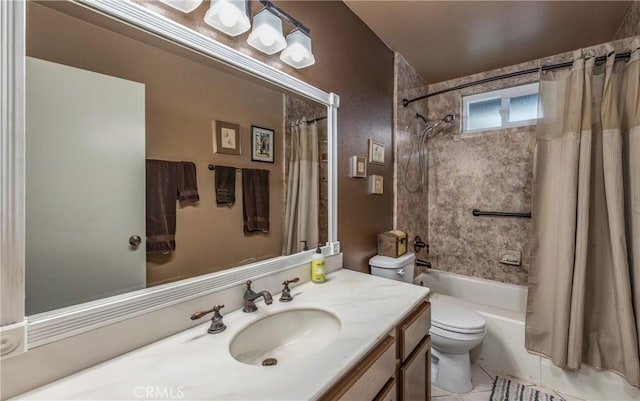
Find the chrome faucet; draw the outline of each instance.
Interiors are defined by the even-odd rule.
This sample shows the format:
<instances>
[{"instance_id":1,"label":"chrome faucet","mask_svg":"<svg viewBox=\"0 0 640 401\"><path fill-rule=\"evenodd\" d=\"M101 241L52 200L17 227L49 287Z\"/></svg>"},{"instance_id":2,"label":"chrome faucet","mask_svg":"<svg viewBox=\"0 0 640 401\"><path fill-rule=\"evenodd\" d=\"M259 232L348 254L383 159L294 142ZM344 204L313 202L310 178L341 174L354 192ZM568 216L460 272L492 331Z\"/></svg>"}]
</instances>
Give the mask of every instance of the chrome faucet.
<instances>
[{"instance_id":1,"label":"chrome faucet","mask_svg":"<svg viewBox=\"0 0 640 401\"><path fill-rule=\"evenodd\" d=\"M257 293L251 289L251 280L246 281L247 288L244 295L244 301L243 312L254 312L257 310L257 306L255 304L255 300L261 297L263 297L266 304L269 305L273 303L272 295L268 291L264 290Z\"/></svg>"}]
</instances>

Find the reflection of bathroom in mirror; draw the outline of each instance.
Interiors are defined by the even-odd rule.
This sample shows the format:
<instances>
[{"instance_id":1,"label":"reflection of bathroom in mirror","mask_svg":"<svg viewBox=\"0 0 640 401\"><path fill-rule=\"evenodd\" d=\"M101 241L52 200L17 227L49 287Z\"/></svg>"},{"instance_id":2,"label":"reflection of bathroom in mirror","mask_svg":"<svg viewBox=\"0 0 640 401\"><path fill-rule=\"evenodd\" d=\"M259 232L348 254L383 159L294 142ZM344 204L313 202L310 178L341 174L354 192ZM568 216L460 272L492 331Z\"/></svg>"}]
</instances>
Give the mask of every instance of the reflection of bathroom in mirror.
<instances>
[{"instance_id":1,"label":"reflection of bathroom in mirror","mask_svg":"<svg viewBox=\"0 0 640 401\"><path fill-rule=\"evenodd\" d=\"M28 2L27 7L27 128L26 305L27 315L34 314L301 251L303 239L311 246L327 242L327 150L326 107L224 66L204 56L76 6ZM175 201L175 251L146 253L146 235L149 209L165 207L149 198L150 179L167 180L167 176L150 175L149 159L171 162L192 162L196 173L176 176L195 179L199 200ZM269 232L246 232L243 223L243 174L249 169L268 170ZM214 153L214 125L217 120L239 125L240 155ZM263 163L251 160L251 125L274 130L274 163ZM208 169L209 164L236 168L233 206L217 205L215 172ZM187 191L196 187L190 182Z\"/></svg>"}]
</instances>

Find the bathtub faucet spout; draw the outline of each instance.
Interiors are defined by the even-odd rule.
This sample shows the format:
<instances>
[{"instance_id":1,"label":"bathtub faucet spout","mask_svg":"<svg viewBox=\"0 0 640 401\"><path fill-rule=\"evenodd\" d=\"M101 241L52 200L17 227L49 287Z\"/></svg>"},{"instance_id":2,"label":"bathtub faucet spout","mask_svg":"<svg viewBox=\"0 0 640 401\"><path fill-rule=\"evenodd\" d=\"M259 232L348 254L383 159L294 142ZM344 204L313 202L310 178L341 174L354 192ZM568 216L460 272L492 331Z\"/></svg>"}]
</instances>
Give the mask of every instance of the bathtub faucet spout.
<instances>
[{"instance_id":1,"label":"bathtub faucet spout","mask_svg":"<svg viewBox=\"0 0 640 401\"><path fill-rule=\"evenodd\" d=\"M425 268L431 269L432 267L432 265L430 261L425 261L420 259L416 259L416 263L418 266L427 267Z\"/></svg>"}]
</instances>

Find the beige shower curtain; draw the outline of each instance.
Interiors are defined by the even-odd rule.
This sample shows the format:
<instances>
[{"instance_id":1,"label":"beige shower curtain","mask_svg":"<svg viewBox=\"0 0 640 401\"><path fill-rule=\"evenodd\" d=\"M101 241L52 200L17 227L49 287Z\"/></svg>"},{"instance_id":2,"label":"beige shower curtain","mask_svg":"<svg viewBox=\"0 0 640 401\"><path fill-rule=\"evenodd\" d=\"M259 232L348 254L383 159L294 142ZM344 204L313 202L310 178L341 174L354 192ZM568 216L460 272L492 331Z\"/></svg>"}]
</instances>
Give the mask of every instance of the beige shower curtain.
<instances>
[{"instance_id":1,"label":"beige shower curtain","mask_svg":"<svg viewBox=\"0 0 640 401\"><path fill-rule=\"evenodd\" d=\"M319 166L318 133L316 123L308 124L304 120L292 126L290 145L289 166L285 212L285 224L282 254L287 255L298 252L303 249L300 241L307 241L310 247L315 247L319 240L318 218L319 202Z\"/></svg>"},{"instance_id":2,"label":"beige shower curtain","mask_svg":"<svg viewBox=\"0 0 640 401\"><path fill-rule=\"evenodd\" d=\"M607 46L608 54L606 65L594 67L594 56L577 53L572 71L548 72L540 81L540 100L543 116L538 122L535 155L532 216L532 253L526 322L526 346L528 350L547 356L559 367L578 370L583 362L596 368L614 371L622 375L634 386L640 386L639 336L640 332L640 59L640 39L633 41L631 60L614 63L615 55L611 46Z\"/></svg>"}]
</instances>

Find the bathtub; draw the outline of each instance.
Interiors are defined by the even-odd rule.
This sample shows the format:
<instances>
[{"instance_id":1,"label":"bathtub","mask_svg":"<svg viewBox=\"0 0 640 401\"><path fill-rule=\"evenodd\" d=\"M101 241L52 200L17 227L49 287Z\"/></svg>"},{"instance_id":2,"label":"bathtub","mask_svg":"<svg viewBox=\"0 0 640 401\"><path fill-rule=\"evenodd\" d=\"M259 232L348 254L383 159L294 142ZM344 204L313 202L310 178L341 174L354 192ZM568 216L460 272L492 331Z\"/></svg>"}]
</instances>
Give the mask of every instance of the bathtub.
<instances>
[{"instance_id":1,"label":"bathtub","mask_svg":"<svg viewBox=\"0 0 640 401\"><path fill-rule=\"evenodd\" d=\"M569 395L587 400L640 400L640 390L629 385L623 378L612 372L603 372L584 365L580 372L566 371L556 367L547 359L527 352L524 345L527 287L429 269L415 278L414 283L431 289L430 299L438 299L468 307L475 310L486 318L487 334L481 345L472 350L470 355L473 362L494 373L512 376L524 381L562 392Z\"/></svg>"}]
</instances>

